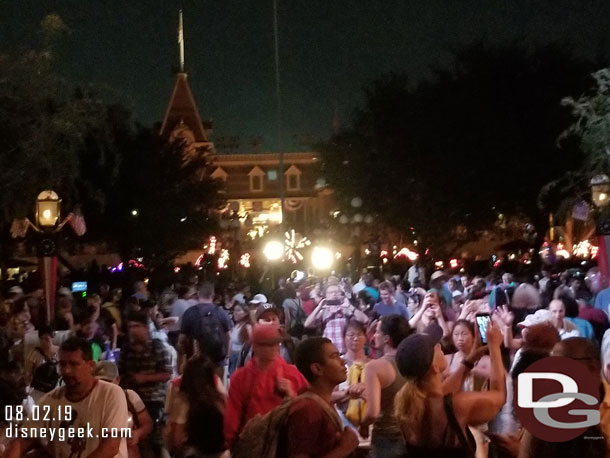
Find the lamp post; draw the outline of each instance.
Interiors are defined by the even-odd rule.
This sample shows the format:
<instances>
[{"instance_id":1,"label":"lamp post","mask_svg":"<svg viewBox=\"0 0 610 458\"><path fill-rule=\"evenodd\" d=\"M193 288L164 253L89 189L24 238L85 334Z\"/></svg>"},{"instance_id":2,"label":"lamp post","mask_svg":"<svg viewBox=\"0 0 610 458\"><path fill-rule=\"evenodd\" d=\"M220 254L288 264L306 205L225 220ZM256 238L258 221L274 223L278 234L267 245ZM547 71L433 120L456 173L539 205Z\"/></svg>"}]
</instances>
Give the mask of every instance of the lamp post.
<instances>
[{"instance_id":1,"label":"lamp post","mask_svg":"<svg viewBox=\"0 0 610 458\"><path fill-rule=\"evenodd\" d=\"M37 245L37 253L46 308L46 315L47 323L51 323L54 311L54 306L57 275L57 241L55 233L59 228L57 227L60 216L61 198L53 191L47 190L40 193L37 198L36 205L36 221L39 231L39 239Z\"/></svg>"},{"instance_id":2,"label":"lamp post","mask_svg":"<svg viewBox=\"0 0 610 458\"><path fill-rule=\"evenodd\" d=\"M83 235L86 231L85 221L80 212L71 213L60 223L61 209L61 199L53 190L45 190L38 195L35 206L35 225L27 218L16 218L11 226L11 237L16 238L24 238L31 227L37 234L36 239L36 254L39 260L39 266L46 307L46 319L49 324L53 316L57 273L58 234L65 224L69 223L77 236Z\"/></svg>"},{"instance_id":3,"label":"lamp post","mask_svg":"<svg viewBox=\"0 0 610 458\"><path fill-rule=\"evenodd\" d=\"M604 289L610 286L610 212L607 211L607 207L610 202L610 180L607 175L602 174L594 177L590 180L591 193L593 202L598 209L596 220L596 231L599 249L598 254L598 265L601 275Z\"/></svg>"},{"instance_id":4,"label":"lamp post","mask_svg":"<svg viewBox=\"0 0 610 458\"><path fill-rule=\"evenodd\" d=\"M271 292L275 287L275 263L279 261L283 258L284 254L284 245L282 242L275 240L271 240L266 243L263 249L263 253L271 267Z\"/></svg>"}]
</instances>

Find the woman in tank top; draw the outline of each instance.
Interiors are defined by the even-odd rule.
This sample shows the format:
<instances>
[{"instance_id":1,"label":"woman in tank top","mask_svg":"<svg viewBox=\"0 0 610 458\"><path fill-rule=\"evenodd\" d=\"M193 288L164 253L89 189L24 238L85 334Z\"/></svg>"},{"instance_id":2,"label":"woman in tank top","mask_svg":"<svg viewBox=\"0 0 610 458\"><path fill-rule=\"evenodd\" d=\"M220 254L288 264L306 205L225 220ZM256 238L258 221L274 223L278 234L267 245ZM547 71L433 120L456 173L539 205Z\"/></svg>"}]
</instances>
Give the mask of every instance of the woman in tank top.
<instances>
[{"instance_id":1,"label":"woman in tank top","mask_svg":"<svg viewBox=\"0 0 610 458\"><path fill-rule=\"evenodd\" d=\"M396 353L396 365L406 381L396 397L394 413L405 439L408 456L413 458L454 457L474 457L474 442L467 426L486 423L496 416L506 400L505 381L505 374L500 351L502 335L498 328L491 323L486 331L490 356L490 386L487 392L458 392L452 395L446 393L443 383L443 373L448 365L437 339L427 335L417 334L407 337L399 346ZM465 367L461 371L466 371L474 368L474 361L465 358L461 364Z\"/></svg>"},{"instance_id":2,"label":"woman in tank top","mask_svg":"<svg viewBox=\"0 0 610 458\"><path fill-rule=\"evenodd\" d=\"M381 318L377 325L373 344L376 349L383 350L383 357L368 363L365 367L365 372L364 376L366 403L365 413L360 426L360 432L363 437L368 437L369 425L373 425L371 437L371 458L395 458L403 457L406 452L403 436L399 426L394 417L394 398L406 381L399 372L395 361L396 349L402 340L408 336L412 331L406 319L399 315L389 315Z\"/></svg>"}]
</instances>

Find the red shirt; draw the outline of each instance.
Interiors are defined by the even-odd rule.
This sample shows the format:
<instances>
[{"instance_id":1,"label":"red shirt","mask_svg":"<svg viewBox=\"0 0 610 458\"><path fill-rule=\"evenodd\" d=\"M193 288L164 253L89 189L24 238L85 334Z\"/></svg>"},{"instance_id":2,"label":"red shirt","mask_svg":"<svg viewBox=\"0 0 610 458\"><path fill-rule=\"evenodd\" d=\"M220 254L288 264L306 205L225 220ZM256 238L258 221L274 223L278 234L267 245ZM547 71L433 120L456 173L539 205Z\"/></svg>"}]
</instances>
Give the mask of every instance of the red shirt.
<instances>
[{"instance_id":1,"label":"red shirt","mask_svg":"<svg viewBox=\"0 0 610 458\"><path fill-rule=\"evenodd\" d=\"M280 356L264 371L259 370L253 358L244 367L239 369L231 376L227 404L225 414L225 422L224 429L227 442L230 448L247 421L258 414L264 415L282 403L283 399L277 391L276 382L278 377L282 377L291 381L294 392L297 393L308 386L307 381L294 365L289 365Z\"/></svg>"}]
</instances>

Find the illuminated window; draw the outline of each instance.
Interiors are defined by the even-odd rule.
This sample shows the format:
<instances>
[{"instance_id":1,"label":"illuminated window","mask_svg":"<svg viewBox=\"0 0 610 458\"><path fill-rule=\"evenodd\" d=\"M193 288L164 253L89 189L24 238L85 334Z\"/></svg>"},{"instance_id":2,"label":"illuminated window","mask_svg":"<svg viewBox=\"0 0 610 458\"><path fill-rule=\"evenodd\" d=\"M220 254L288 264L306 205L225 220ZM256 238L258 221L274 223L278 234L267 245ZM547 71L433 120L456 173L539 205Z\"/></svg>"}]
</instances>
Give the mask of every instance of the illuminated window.
<instances>
[{"instance_id":1,"label":"illuminated window","mask_svg":"<svg viewBox=\"0 0 610 458\"><path fill-rule=\"evenodd\" d=\"M263 179L266 174L260 167L256 166L248 173L249 179L250 192L259 192L263 190Z\"/></svg>"},{"instance_id":2,"label":"illuminated window","mask_svg":"<svg viewBox=\"0 0 610 458\"><path fill-rule=\"evenodd\" d=\"M286 185L286 189L289 191L299 191L301 188L300 178L302 173L298 168L292 165L285 171Z\"/></svg>"},{"instance_id":3,"label":"illuminated window","mask_svg":"<svg viewBox=\"0 0 610 458\"><path fill-rule=\"evenodd\" d=\"M278 175L277 170L273 169L274 170L269 170L267 173L267 177L269 181L276 181L278 177Z\"/></svg>"}]
</instances>

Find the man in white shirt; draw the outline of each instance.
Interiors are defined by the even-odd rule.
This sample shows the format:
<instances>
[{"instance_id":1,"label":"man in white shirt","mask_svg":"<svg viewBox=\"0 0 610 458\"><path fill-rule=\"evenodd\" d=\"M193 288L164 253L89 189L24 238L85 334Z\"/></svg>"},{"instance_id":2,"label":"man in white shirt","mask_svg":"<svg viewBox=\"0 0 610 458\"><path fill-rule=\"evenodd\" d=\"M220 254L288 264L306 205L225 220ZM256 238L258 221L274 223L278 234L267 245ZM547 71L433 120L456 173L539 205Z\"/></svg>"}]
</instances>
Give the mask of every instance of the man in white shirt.
<instances>
[{"instance_id":1,"label":"man in white shirt","mask_svg":"<svg viewBox=\"0 0 610 458\"><path fill-rule=\"evenodd\" d=\"M128 411L125 396L121 388L116 385L95 378L93 374L95 364L92 358L91 345L83 339L72 336L61 345L59 353L59 366L65 385L57 388L42 397L37 408L37 414L25 420L21 427L31 432L24 438L24 430L20 431L20 438L13 441L8 446L5 457L14 458L24 456L34 441L34 431L38 437L46 436L47 448L51 456L58 458L127 458L126 438L120 436L128 433Z\"/></svg>"}]
</instances>

